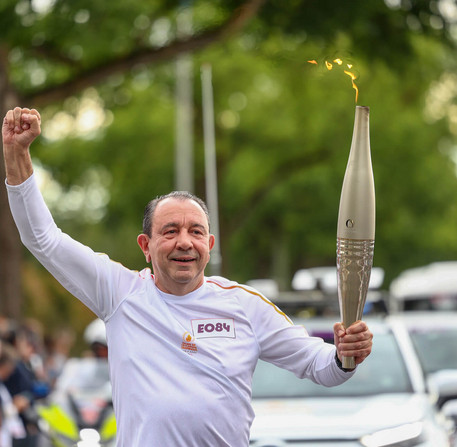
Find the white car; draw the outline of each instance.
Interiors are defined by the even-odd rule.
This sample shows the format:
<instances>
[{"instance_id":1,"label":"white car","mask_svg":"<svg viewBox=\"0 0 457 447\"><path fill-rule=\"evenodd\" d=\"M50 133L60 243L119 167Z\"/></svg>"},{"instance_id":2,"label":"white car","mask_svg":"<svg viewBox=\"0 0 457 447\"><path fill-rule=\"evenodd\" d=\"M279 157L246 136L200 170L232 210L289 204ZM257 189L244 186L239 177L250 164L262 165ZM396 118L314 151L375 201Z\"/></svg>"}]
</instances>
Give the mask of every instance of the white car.
<instances>
[{"instance_id":1,"label":"white car","mask_svg":"<svg viewBox=\"0 0 457 447\"><path fill-rule=\"evenodd\" d=\"M415 311L409 311L390 316L389 319L393 322L398 322L404 325L408 332L419 359L425 376L428 377L432 374L444 370L457 370L457 312L453 311L425 311L421 312Z\"/></svg>"},{"instance_id":2,"label":"white car","mask_svg":"<svg viewBox=\"0 0 457 447\"><path fill-rule=\"evenodd\" d=\"M453 311L442 312L438 311L409 311L390 316L391 323L405 326L420 362L429 393L434 396L437 405L450 421L454 422L453 445L457 445L457 312Z\"/></svg>"},{"instance_id":3,"label":"white car","mask_svg":"<svg viewBox=\"0 0 457 447\"><path fill-rule=\"evenodd\" d=\"M253 405L256 415L251 431L251 447L284 447L288 446L343 447L410 447L414 446L431 447L449 446L449 435L447 426L426 392L422 371L409 338L401 325L390 325L387 321L365 319L374 335L372 354L358 368L357 373L345 384L330 388L317 385L308 380L298 379L291 373L264 362L259 362L253 378ZM295 322L304 325L310 335L318 336L332 342L334 320L317 319Z\"/></svg>"}]
</instances>

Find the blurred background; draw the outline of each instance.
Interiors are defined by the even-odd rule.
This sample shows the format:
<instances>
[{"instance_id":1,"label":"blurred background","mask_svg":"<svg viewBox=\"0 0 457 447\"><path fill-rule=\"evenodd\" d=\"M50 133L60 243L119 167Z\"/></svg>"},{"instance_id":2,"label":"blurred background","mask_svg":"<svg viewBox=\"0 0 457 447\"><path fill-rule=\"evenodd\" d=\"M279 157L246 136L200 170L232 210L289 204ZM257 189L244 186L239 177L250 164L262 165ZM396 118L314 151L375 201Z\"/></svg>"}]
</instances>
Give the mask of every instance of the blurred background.
<instances>
[{"instance_id":1,"label":"blurred background","mask_svg":"<svg viewBox=\"0 0 457 447\"><path fill-rule=\"evenodd\" d=\"M255 286L315 334L331 341L326 331L339 316L336 289L336 228L340 194L351 143L356 105L370 106L371 151L376 188L377 219L374 265L365 313L396 314L372 325L379 343L353 385L357 392L388 397L372 404L376 413L354 427L353 445L375 446L396 445L447 446L447 435L457 445L457 343L457 285L457 51L457 4L455 0L176 0L0 0L0 115L17 105L37 108L42 116L42 135L31 148L35 169L43 194L59 226L77 240L138 271L147 266L135 240L141 229L144 205L155 196L177 189L193 191L209 203L217 245L207 272ZM21 366L34 373L29 388L38 401L49 394L59 376L74 385L73 375L61 374L65 365L80 378L86 367L96 374L88 383L94 385L100 377L108 380L104 327L90 325L96 316L68 294L21 245L8 207L5 188L0 188L0 389ZM297 397L310 397L310 391L281 385L276 396L270 381L281 372L266 370L264 387L260 368L254 389L257 415L252 442L257 446L286 444L262 441L268 434L284 441L299 426L313 436L328 436L328 400L321 432L312 435L309 427L319 427L317 419L281 427L267 418L275 408L283 415L298 414ZM26 416L34 401L14 402L27 430L27 438L0 422L0 437L7 428L3 446L36 446L36 413ZM284 392L295 398L289 413L277 405ZM354 389L337 388L336 395L354 402ZM339 421L332 418L337 439L351 421ZM409 406L400 406L392 393L413 396ZM111 443L116 430L113 416L106 422ZM103 360L95 365L68 357L88 357ZM310 318L331 316L323 328ZM101 388L104 405L109 408L109 389ZM45 406L39 420L54 420ZM9 393L0 396L5 416ZM79 440L78 428L63 437ZM417 414L419 395L425 412ZM380 413L395 418L382 423ZM67 426L57 418L57 430ZM454 423L438 421L443 415ZM386 445L386 435L395 440ZM428 311L422 315L406 311ZM382 368L393 362L396 368ZM294 384L286 375L285 384Z\"/></svg>"},{"instance_id":2,"label":"blurred background","mask_svg":"<svg viewBox=\"0 0 457 447\"><path fill-rule=\"evenodd\" d=\"M135 241L141 230L143 208L150 199L174 189L188 189L205 199L216 190L217 224L221 262L212 267L223 275L243 283L257 278L272 281L278 292L291 292L294 274L301 269L335 266L336 225L340 193L351 142L356 102L351 78L334 61L340 58L353 74L359 91L357 104L370 106L371 150L376 187L377 219L374 266L383 270L383 291L406 269L457 258L456 144L457 140L457 6L454 0L417 1L405 0L289 0L223 0L168 1L2 0L0 4L0 112L18 105L37 108L42 116L43 134L31 149L41 188L59 226L75 238L133 269L145 268L144 258ZM20 245L2 187L0 214L0 314L13 319L35 318L49 332L71 327L77 336L75 347L81 349L82 331L94 316L63 289ZM217 177L217 186L205 186L210 172ZM205 151L213 143L216 162ZM324 62L334 64L330 71Z\"/></svg>"}]
</instances>

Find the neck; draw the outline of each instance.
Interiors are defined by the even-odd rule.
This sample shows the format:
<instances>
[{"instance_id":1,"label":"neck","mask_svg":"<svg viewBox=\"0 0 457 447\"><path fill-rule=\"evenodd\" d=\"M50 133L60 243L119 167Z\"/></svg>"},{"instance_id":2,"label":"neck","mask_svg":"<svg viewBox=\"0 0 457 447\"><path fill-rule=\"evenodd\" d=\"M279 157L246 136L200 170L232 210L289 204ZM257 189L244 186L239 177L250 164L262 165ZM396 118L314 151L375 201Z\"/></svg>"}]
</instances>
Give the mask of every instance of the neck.
<instances>
[{"instance_id":1,"label":"neck","mask_svg":"<svg viewBox=\"0 0 457 447\"><path fill-rule=\"evenodd\" d=\"M194 283L185 283L181 284L176 282L172 284L168 285L164 284L163 282L159 281L157 277L155 277L155 284L158 289L162 292L172 295L179 296L183 296L188 294L196 290L201 287L204 281L204 276L198 282Z\"/></svg>"}]
</instances>

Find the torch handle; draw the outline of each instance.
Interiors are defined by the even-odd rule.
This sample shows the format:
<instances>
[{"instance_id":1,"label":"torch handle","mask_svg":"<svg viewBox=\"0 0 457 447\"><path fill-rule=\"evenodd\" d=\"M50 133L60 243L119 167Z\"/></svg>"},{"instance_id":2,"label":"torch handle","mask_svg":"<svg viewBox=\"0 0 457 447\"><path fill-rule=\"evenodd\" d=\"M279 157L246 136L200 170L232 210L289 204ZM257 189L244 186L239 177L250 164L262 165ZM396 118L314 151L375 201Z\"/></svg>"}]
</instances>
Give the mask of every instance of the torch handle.
<instances>
[{"instance_id":1,"label":"torch handle","mask_svg":"<svg viewBox=\"0 0 457 447\"><path fill-rule=\"evenodd\" d=\"M374 240L358 240L341 238L337 238L337 270L338 296L342 321L345 328L362 318L364 306L366 301L372 267L374 251ZM342 363L344 368L355 368L355 362L353 357L344 357Z\"/></svg>"}]
</instances>

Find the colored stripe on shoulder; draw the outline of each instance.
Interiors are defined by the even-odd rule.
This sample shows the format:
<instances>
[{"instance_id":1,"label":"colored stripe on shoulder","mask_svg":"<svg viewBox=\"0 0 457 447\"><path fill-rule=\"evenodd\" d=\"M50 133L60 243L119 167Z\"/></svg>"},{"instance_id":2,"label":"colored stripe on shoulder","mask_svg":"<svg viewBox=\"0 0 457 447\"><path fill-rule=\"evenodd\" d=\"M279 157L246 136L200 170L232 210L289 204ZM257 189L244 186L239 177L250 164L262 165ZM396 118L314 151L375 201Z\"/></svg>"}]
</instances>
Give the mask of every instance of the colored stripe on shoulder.
<instances>
[{"instance_id":1,"label":"colored stripe on shoulder","mask_svg":"<svg viewBox=\"0 0 457 447\"><path fill-rule=\"evenodd\" d=\"M211 283L221 288L226 290L237 289L241 289L246 292L250 294L258 297L263 301L268 304L272 306L276 312L283 316L290 324L294 324L293 323L287 315L282 311L273 303L261 294L240 285L239 284L230 286L224 286L219 283L212 280L207 280L208 283Z\"/></svg>"}]
</instances>

